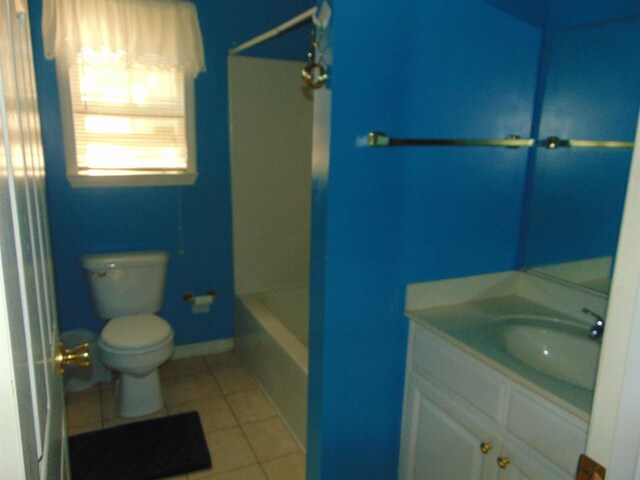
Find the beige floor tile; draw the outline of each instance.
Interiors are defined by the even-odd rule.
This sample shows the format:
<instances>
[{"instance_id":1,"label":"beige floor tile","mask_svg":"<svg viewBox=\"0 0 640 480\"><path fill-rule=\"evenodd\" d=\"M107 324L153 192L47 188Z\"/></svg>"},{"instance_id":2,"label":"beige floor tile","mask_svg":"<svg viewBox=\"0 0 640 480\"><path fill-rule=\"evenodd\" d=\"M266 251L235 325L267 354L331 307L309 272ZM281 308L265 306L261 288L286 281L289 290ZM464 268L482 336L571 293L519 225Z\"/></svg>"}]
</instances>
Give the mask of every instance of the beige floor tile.
<instances>
[{"instance_id":1,"label":"beige floor tile","mask_svg":"<svg viewBox=\"0 0 640 480\"><path fill-rule=\"evenodd\" d=\"M168 412L166 408L162 408L162 409L152 414L138 417L124 418L126 417L117 417L108 419L103 422L104 428L108 428L131 423L167 416Z\"/></svg>"},{"instance_id":2,"label":"beige floor tile","mask_svg":"<svg viewBox=\"0 0 640 480\"><path fill-rule=\"evenodd\" d=\"M205 471L189 473L189 480L209 478L213 474L218 474L257 464L257 460L250 447L243 433L239 427L232 427L232 428L210 432L205 435L212 462L212 469Z\"/></svg>"},{"instance_id":3,"label":"beige floor tile","mask_svg":"<svg viewBox=\"0 0 640 480\"><path fill-rule=\"evenodd\" d=\"M208 368L203 357L192 357L186 358L171 360L160 367L159 371L161 379L174 378L172 377L198 374L203 373L208 373Z\"/></svg>"},{"instance_id":4,"label":"beige floor tile","mask_svg":"<svg viewBox=\"0 0 640 480\"><path fill-rule=\"evenodd\" d=\"M111 385L111 388L105 388L101 389L100 394L100 402L102 414L102 420L104 421L110 419L115 418L119 416L118 411L118 398L116 390L115 385Z\"/></svg>"},{"instance_id":5,"label":"beige floor tile","mask_svg":"<svg viewBox=\"0 0 640 480\"><path fill-rule=\"evenodd\" d=\"M68 393L65 398L66 404L67 422L69 429L101 423L100 400L100 391L96 389L84 391Z\"/></svg>"},{"instance_id":6,"label":"beige floor tile","mask_svg":"<svg viewBox=\"0 0 640 480\"><path fill-rule=\"evenodd\" d=\"M102 428L102 423L98 423L96 424L92 424L73 427L69 427L68 431L68 435L71 436L103 429Z\"/></svg>"},{"instance_id":7,"label":"beige floor tile","mask_svg":"<svg viewBox=\"0 0 640 480\"><path fill-rule=\"evenodd\" d=\"M162 380L162 386L165 402L169 406L174 406L179 404L208 399L221 396L221 393L212 375L207 373L169 378Z\"/></svg>"},{"instance_id":8,"label":"beige floor tile","mask_svg":"<svg viewBox=\"0 0 640 480\"><path fill-rule=\"evenodd\" d=\"M94 387L89 389L80 391L72 392L65 392L65 400L66 404L91 401L94 401L97 396L99 396L99 388Z\"/></svg>"},{"instance_id":9,"label":"beige floor tile","mask_svg":"<svg viewBox=\"0 0 640 480\"><path fill-rule=\"evenodd\" d=\"M254 466L244 467L239 469L224 473L220 474L211 474L210 476L204 477L207 480L268 480L264 473L262 469L257 465L252 465Z\"/></svg>"},{"instance_id":10,"label":"beige floor tile","mask_svg":"<svg viewBox=\"0 0 640 480\"><path fill-rule=\"evenodd\" d=\"M236 352L230 351L232 352L226 352L213 354L203 358L211 371L215 371L223 369L234 368L243 366L242 362L239 358L235 353Z\"/></svg>"},{"instance_id":11,"label":"beige floor tile","mask_svg":"<svg viewBox=\"0 0 640 480\"><path fill-rule=\"evenodd\" d=\"M258 389L254 389L227 395L227 400L238 420L242 424L248 423L273 417L277 415L271 404L264 394Z\"/></svg>"},{"instance_id":12,"label":"beige floor tile","mask_svg":"<svg viewBox=\"0 0 640 480\"><path fill-rule=\"evenodd\" d=\"M305 456L302 452L282 457L262 463L262 467L266 472L269 480L305 480L306 472L306 465Z\"/></svg>"},{"instance_id":13,"label":"beige floor tile","mask_svg":"<svg viewBox=\"0 0 640 480\"><path fill-rule=\"evenodd\" d=\"M300 451L298 446L278 416L270 419L243 425L242 428L253 450L260 461L270 460L287 454L296 453Z\"/></svg>"},{"instance_id":14,"label":"beige floor tile","mask_svg":"<svg viewBox=\"0 0 640 480\"><path fill-rule=\"evenodd\" d=\"M65 388L65 397L73 396L78 394L83 395L90 392L97 390L99 390L101 385L99 382L88 387L78 391L67 391ZM84 371L84 367L78 367L75 365L71 364L65 371L64 377L68 371L69 367L79 368L83 371Z\"/></svg>"},{"instance_id":15,"label":"beige floor tile","mask_svg":"<svg viewBox=\"0 0 640 480\"><path fill-rule=\"evenodd\" d=\"M205 433L238 425L234 415L226 400L221 396L201 401L185 403L168 407L170 415L195 411L199 413L202 426Z\"/></svg>"},{"instance_id":16,"label":"beige floor tile","mask_svg":"<svg viewBox=\"0 0 640 480\"><path fill-rule=\"evenodd\" d=\"M214 372L215 377L224 395L257 388L257 385L254 379L247 369L243 367L218 370Z\"/></svg>"}]
</instances>

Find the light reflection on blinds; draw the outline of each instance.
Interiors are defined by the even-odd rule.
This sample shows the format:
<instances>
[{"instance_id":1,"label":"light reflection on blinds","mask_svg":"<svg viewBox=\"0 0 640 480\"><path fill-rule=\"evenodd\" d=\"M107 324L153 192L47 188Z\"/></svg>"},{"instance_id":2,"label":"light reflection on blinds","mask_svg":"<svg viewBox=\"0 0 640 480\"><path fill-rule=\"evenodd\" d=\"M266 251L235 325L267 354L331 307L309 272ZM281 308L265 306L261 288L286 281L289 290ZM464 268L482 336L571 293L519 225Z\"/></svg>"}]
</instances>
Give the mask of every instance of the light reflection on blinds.
<instances>
[{"instance_id":1,"label":"light reflection on blinds","mask_svg":"<svg viewBox=\"0 0 640 480\"><path fill-rule=\"evenodd\" d=\"M78 173L90 175L104 175L178 173L186 172L188 155L186 132L183 73L180 69L151 69L140 66L128 66L122 61L111 62L107 65L92 65L80 61L69 69Z\"/></svg>"}]
</instances>

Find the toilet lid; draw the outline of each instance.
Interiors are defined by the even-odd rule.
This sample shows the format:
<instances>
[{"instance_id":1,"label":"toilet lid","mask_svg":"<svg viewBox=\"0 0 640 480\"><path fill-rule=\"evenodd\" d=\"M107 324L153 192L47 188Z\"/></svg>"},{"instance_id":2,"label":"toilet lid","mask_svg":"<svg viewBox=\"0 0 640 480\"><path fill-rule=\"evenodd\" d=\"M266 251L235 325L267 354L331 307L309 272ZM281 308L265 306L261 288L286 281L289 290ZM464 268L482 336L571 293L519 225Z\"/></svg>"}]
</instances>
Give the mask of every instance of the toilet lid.
<instances>
[{"instance_id":1,"label":"toilet lid","mask_svg":"<svg viewBox=\"0 0 640 480\"><path fill-rule=\"evenodd\" d=\"M139 314L117 317L108 321L101 334L101 340L107 345L118 348L141 348L160 343L172 334L172 330L169 324L164 319L152 314Z\"/></svg>"}]
</instances>

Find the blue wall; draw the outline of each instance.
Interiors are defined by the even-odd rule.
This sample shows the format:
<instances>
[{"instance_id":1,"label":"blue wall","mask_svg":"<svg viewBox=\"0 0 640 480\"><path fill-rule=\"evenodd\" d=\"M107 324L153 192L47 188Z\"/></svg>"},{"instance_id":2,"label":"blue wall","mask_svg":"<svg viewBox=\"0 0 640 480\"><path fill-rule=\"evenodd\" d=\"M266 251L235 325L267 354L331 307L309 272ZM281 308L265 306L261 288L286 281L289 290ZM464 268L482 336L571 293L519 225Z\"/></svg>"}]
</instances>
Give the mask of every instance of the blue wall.
<instances>
[{"instance_id":1,"label":"blue wall","mask_svg":"<svg viewBox=\"0 0 640 480\"><path fill-rule=\"evenodd\" d=\"M555 0L482 0L486 3L504 11L505 12L530 24L541 30L545 29L548 22L550 4Z\"/></svg>"},{"instance_id":2,"label":"blue wall","mask_svg":"<svg viewBox=\"0 0 640 480\"><path fill-rule=\"evenodd\" d=\"M356 138L376 129L398 137L502 138L511 134L530 135L541 32L530 24L482 2L471 0L405 1L335 1L333 15L331 107L331 133L329 145L314 145L314 149L328 148L328 156L314 164L311 339L308 458L309 479L393 479L397 474L400 427L408 323L403 316L405 283L511 269L516 263L527 151L482 149L369 149L356 147ZM329 102L328 92L319 97Z\"/></svg>"},{"instance_id":3,"label":"blue wall","mask_svg":"<svg viewBox=\"0 0 640 480\"><path fill-rule=\"evenodd\" d=\"M79 263L80 254L93 252L127 250L163 249L169 252L170 258L165 305L161 313L173 326L177 345L231 337L233 333L232 318L232 297L233 293L227 87L227 50L281 23L314 5L308 0L292 0L284 3L275 0L229 1L197 1L208 70L196 79L197 143L199 176L195 185L187 187L168 187L72 189L66 179L54 63L44 59L40 26L41 16L41 0L32 0L30 4L33 43L46 164L48 196L60 327L64 330L80 327L98 330L102 327L92 313ZM254 54L305 59L308 46L307 33L301 30L288 38L284 37L259 50ZM180 297L184 290L202 294L212 287L219 293L210 314L194 315Z\"/></svg>"},{"instance_id":4,"label":"blue wall","mask_svg":"<svg viewBox=\"0 0 640 480\"><path fill-rule=\"evenodd\" d=\"M314 177L308 479L389 479L396 478L406 349L406 322L403 318L404 287L408 283L519 268L519 239L531 159L527 150L431 148L372 150L356 147L356 139L373 129L398 137L504 138L508 135L537 136L537 122L545 86L546 64L540 61L548 45L548 31L633 13L638 1L539 2L502 0L376 2L335 0L331 40L333 80L329 91L315 97L317 102L331 103L331 133L327 135L328 123L316 125Z\"/></svg>"},{"instance_id":5,"label":"blue wall","mask_svg":"<svg viewBox=\"0 0 640 480\"><path fill-rule=\"evenodd\" d=\"M540 123L540 138L551 136L578 139L634 141L640 102L640 16L552 32L548 56L548 73ZM526 265L534 266L615 255L631 159L631 150L573 149L547 150L537 148L526 232Z\"/></svg>"},{"instance_id":6,"label":"blue wall","mask_svg":"<svg viewBox=\"0 0 640 480\"><path fill-rule=\"evenodd\" d=\"M568 28L595 22L600 22L612 19L633 15L640 13L640 5L637 0L550 0L548 29L551 31L564 28Z\"/></svg>"},{"instance_id":7,"label":"blue wall","mask_svg":"<svg viewBox=\"0 0 640 480\"><path fill-rule=\"evenodd\" d=\"M613 0L606 2L595 0L551 0L534 122L542 129L535 138L557 135L567 138L634 140L640 95L638 55L640 3L635 0ZM603 256L615 255L631 157L630 151L576 150L549 151L539 149L531 151L521 241L519 266L537 266Z\"/></svg>"}]
</instances>

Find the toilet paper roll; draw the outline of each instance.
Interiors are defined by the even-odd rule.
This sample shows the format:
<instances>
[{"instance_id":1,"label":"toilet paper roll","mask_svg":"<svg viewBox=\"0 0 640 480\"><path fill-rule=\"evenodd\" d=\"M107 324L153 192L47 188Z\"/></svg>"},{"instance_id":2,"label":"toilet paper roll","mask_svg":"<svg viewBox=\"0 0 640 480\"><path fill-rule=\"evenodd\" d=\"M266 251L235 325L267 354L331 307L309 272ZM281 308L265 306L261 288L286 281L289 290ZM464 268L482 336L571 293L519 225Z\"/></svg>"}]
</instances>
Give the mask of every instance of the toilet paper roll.
<instances>
[{"instance_id":1,"label":"toilet paper roll","mask_svg":"<svg viewBox=\"0 0 640 480\"><path fill-rule=\"evenodd\" d=\"M194 305L208 305L212 303L213 301L213 296L209 294L205 294L207 295L202 295L193 297L191 301Z\"/></svg>"}]
</instances>

